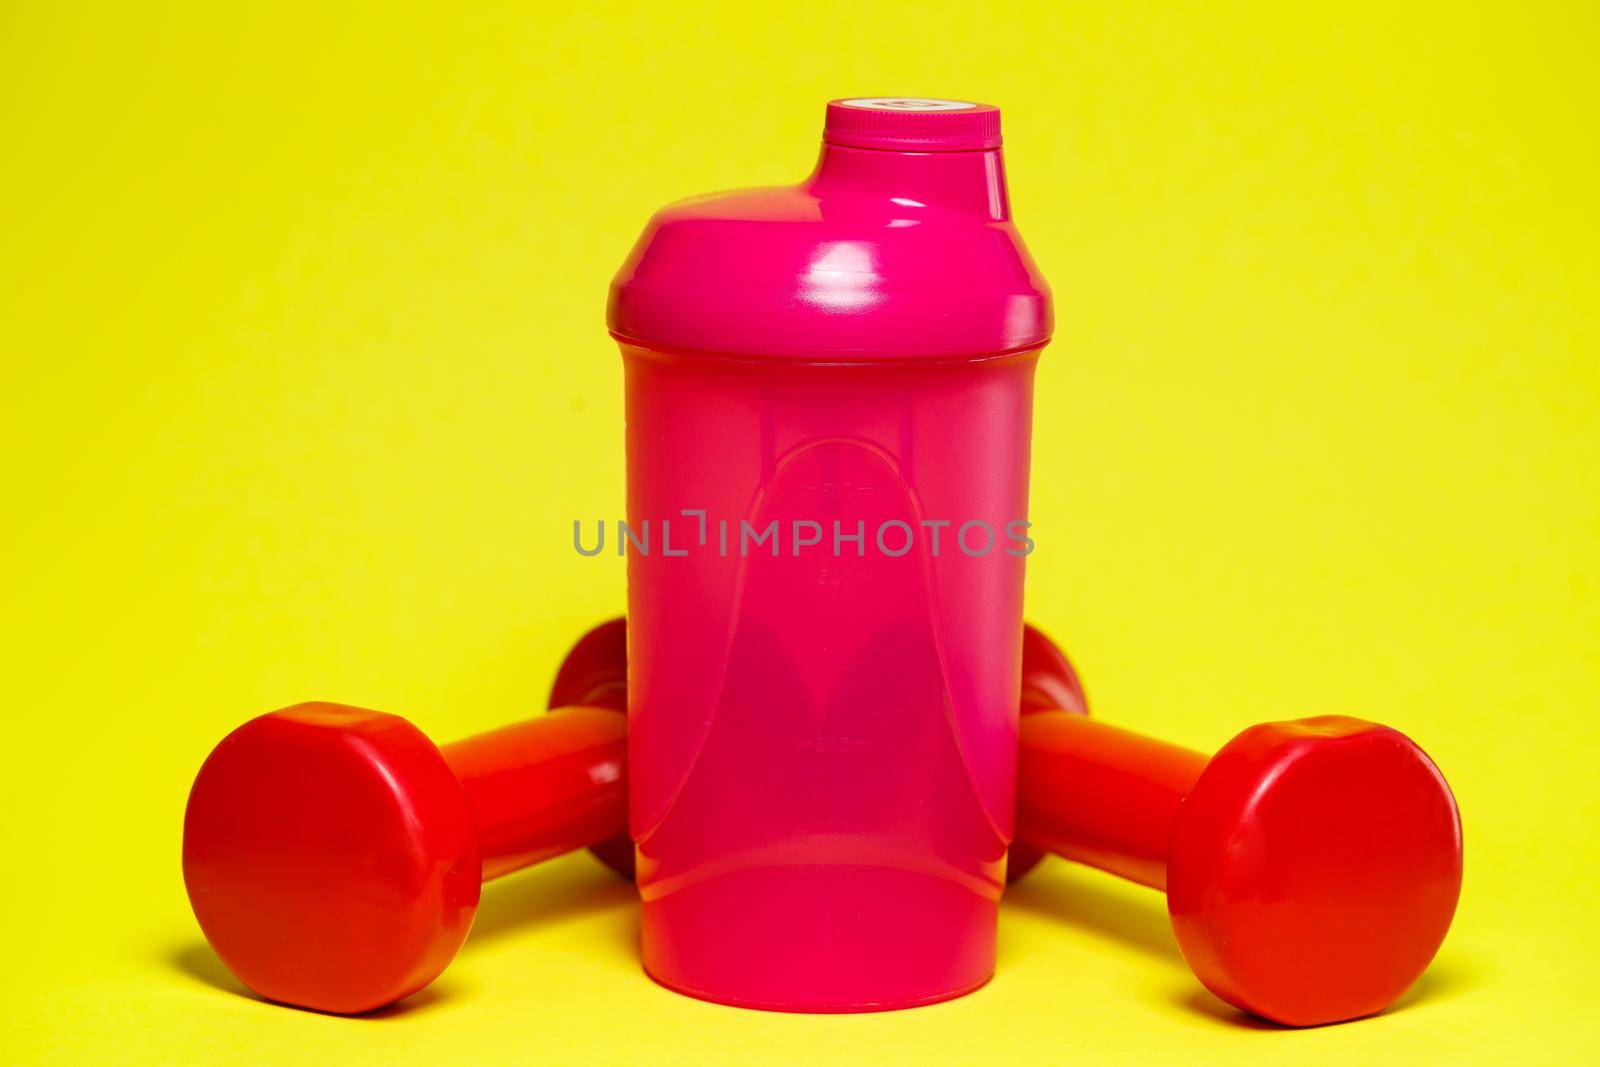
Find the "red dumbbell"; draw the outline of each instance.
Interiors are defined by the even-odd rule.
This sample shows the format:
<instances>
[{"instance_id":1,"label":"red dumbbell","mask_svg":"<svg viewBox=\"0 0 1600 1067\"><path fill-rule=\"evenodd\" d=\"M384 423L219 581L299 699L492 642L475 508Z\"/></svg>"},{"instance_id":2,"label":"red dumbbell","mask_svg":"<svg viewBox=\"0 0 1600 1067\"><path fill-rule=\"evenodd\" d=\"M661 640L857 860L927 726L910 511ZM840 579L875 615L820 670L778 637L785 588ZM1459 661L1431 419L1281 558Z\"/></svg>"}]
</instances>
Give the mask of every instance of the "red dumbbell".
<instances>
[{"instance_id":1,"label":"red dumbbell","mask_svg":"<svg viewBox=\"0 0 1600 1067\"><path fill-rule=\"evenodd\" d=\"M1279 1022L1302 1025L1365 1015L1391 1003L1428 964L1449 926L1460 883L1460 830L1452 796L1431 762L1400 733L1357 720L1333 718L1252 727L1208 764L1197 754L1086 720L1082 688L1064 655L1031 627L1024 640L1019 832L1011 869L1020 876L1043 848L1170 891L1169 902L1182 950L1205 984L1225 1000ZM227 965L251 987L274 999L336 1011L362 1011L415 991L441 971L463 939L477 897L477 853L461 846L477 820L490 877L583 844L606 841L596 852L623 872L632 860L621 832L621 717L589 716L600 740L593 747L548 745L549 724L573 719L574 710L436 750L402 720L365 711L327 723L294 715L305 706L248 723L220 746L197 781L186 826L185 869L197 917ZM619 619L595 630L574 649L550 700L621 707L625 680L624 633ZM452 894L410 864L412 856L430 859L459 891ZM281 822L286 783L305 791ZM456 794L439 779L441 769L461 775ZM343 804L383 798L376 813ZM370 742L392 731L399 741Z\"/></svg>"},{"instance_id":2,"label":"red dumbbell","mask_svg":"<svg viewBox=\"0 0 1600 1067\"><path fill-rule=\"evenodd\" d=\"M467 934L479 901L480 883L551 856L615 837L625 825L625 651L620 620L595 629L576 645L557 676L546 716L437 747L417 728L398 716L334 704L309 702L258 717L227 736L206 759L190 792L184 827L183 870L190 901L201 928L222 961L246 986L268 999L329 1012L354 1014L382 1006L423 988L449 964ZM629 862L611 846L598 850L608 862Z\"/></svg>"},{"instance_id":3,"label":"red dumbbell","mask_svg":"<svg viewBox=\"0 0 1600 1067\"><path fill-rule=\"evenodd\" d=\"M1371 1015L1393 1003L1428 966L1450 926L1462 883L1462 841L1458 809L1445 779L1418 746L1394 729L1339 715L1263 724L1244 730L1212 758L1063 711L1029 710L1025 700L1021 734L1017 820L1019 840L1164 891L1181 952L1204 986L1229 1003L1274 1021L1300 1027Z\"/></svg>"}]
</instances>

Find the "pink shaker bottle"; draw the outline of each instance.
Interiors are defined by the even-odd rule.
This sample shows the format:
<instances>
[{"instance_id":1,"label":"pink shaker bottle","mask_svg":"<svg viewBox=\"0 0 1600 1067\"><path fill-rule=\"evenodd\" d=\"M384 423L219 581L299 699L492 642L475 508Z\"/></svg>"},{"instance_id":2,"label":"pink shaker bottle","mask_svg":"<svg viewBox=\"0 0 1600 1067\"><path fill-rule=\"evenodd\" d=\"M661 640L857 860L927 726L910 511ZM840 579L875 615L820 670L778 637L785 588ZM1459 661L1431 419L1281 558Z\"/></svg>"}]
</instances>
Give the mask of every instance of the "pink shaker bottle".
<instances>
[{"instance_id":1,"label":"pink shaker bottle","mask_svg":"<svg viewBox=\"0 0 1600 1067\"><path fill-rule=\"evenodd\" d=\"M959 101L876 97L830 102L820 162L800 185L697 196L656 213L613 283L608 321L626 365L628 512L629 619L630 811L642 905L643 964L659 983L698 998L772 1010L838 1012L895 1009L957 997L985 983L994 970L996 918L1013 818L1031 408L1034 363L1051 330L1050 295L1010 220L997 108Z\"/></svg>"}]
</instances>

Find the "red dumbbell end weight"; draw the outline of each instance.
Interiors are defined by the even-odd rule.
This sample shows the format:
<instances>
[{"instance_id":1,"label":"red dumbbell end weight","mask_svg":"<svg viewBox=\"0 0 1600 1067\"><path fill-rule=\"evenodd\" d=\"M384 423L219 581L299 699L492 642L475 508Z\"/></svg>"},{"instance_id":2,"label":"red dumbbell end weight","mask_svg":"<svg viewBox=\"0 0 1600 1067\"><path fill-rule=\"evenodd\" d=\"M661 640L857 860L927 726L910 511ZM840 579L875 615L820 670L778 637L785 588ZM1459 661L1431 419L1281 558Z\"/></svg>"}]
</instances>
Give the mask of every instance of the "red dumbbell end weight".
<instances>
[{"instance_id":1,"label":"red dumbbell end weight","mask_svg":"<svg viewBox=\"0 0 1600 1067\"><path fill-rule=\"evenodd\" d=\"M439 747L399 716L331 703L305 703L257 717L230 733L209 755L192 786L185 817L182 866L191 904L202 931L226 967L249 988L269 1000L349 1015L381 1007L423 988L449 964L467 935L479 901L480 883L538 861L613 837L625 822L625 719L609 706L624 685L625 667L610 634L590 635L573 650L555 692L576 706Z\"/></svg>"},{"instance_id":2,"label":"red dumbbell end weight","mask_svg":"<svg viewBox=\"0 0 1600 1067\"><path fill-rule=\"evenodd\" d=\"M1194 972L1213 994L1257 1014L1291 1025L1314 1025L1371 1015L1396 1001L1427 967L1451 926L1462 879L1462 837L1456 803L1442 775L1419 747L1397 730L1352 718L1331 716L1251 726L1212 757L1180 807L1173 829L1167 868L1168 909L1181 950Z\"/></svg>"}]
</instances>

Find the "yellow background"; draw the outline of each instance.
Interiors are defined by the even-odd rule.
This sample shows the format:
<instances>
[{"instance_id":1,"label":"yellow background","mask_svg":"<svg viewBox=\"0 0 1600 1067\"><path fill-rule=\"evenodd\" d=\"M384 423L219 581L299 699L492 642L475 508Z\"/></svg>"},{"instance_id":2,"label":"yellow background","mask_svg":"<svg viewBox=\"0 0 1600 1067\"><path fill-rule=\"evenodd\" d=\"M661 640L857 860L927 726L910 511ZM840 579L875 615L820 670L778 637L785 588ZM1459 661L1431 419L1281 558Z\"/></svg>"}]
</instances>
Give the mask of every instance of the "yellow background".
<instances>
[{"instance_id":1,"label":"yellow background","mask_svg":"<svg viewBox=\"0 0 1600 1067\"><path fill-rule=\"evenodd\" d=\"M0 3L0 341L4 394L3 941L0 1059L385 1063L447 1058L565 1063L1168 1062L1569 1059L1596 1048L1600 586L1600 322L1597 318L1597 18L1592 5L1193 5L935 4L429 5L27 4ZM568 640L624 604L621 562L574 555L570 519L621 514L620 363L602 323L605 284L653 207L700 190L796 180L811 165L826 97L881 92L973 97L1004 105L1016 215L1058 298L1060 330L1040 369L1029 609L1078 659L1100 716L1209 749L1256 719L1344 711L1395 724L1432 752L1460 796L1469 854L1457 925L1432 970L1398 1008L1369 1021L1299 1033L1260 1028L1199 991L1172 946L1157 895L1054 861L1008 897L998 977L959 1003L876 1017L782 1017L703 1005L657 989L638 972L629 891L580 854L490 887L476 936L436 987L378 1018L339 1020L243 997L198 938L179 879L180 818L189 780L212 744L245 716L313 696L399 711L443 739L537 711Z\"/></svg>"}]
</instances>

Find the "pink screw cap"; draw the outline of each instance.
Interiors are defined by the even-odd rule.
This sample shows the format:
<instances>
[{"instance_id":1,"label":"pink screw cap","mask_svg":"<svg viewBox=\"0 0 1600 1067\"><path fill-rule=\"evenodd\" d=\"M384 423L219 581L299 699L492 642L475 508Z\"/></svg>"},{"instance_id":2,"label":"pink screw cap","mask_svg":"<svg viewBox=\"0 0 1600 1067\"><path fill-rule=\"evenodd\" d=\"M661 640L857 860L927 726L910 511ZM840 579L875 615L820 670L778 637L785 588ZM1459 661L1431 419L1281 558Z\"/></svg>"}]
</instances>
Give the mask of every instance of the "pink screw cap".
<instances>
[{"instance_id":1,"label":"pink screw cap","mask_svg":"<svg viewBox=\"0 0 1600 1067\"><path fill-rule=\"evenodd\" d=\"M827 106L824 141L835 146L922 152L975 151L998 148L1002 145L1000 109L983 103L930 98L898 97L865 97L829 101Z\"/></svg>"}]
</instances>

